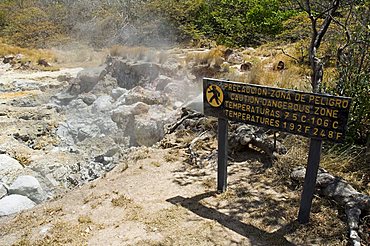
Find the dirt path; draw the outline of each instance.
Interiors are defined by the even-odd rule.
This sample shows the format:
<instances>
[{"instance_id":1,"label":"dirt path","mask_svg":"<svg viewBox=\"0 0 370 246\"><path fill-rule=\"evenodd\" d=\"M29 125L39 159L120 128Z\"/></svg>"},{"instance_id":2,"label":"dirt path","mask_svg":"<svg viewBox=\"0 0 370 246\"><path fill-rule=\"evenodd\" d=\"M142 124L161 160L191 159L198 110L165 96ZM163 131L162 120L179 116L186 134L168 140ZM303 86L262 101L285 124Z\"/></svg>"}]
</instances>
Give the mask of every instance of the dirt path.
<instances>
[{"instance_id":1,"label":"dirt path","mask_svg":"<svg viewBox=\"0 0 370 246\"><path fill-rule=\"evenodd\" d=\"M243 216L238 203L232 204L232 193L218 195L213 192L213 177L209 175L212 171L195 175L191 170L185 170L181 151L176 153L170 150L144 148L132 153L129 159L129 163L123 163L103 178L71 192L56 200L39 206L32 210L13 217L1 218L0 234L1 233L0 245L61 245L65 244L74 245L190 245L293 245L277 232L270 233L242 221L239 216ZM231 168L231 185L235 182L237 171L247 175L250 169L242 165L236 168ZM265 191L269 190L269 195L278 195L265 186ZM261 190L251 199L258 199Z\"/></svg>"}]
</instances>

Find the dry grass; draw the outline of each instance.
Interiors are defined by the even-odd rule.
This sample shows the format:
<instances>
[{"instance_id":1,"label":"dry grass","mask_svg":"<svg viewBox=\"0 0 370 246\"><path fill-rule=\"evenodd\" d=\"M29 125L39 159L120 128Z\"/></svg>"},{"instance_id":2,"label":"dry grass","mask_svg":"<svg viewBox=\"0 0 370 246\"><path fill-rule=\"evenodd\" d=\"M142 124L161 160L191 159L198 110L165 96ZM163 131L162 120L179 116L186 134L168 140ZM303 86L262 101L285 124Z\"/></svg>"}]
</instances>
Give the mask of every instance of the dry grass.
<instances>
[{"instance_id":1,"label":"dry grass","mask_svg":"<svg viewBox=\"0 0 370 246\"><path fill-rule=\"evenodd\" d=\"M53 48L52 51L55 57L54 61L59 65L65 67L69 67L73 68L81 66L82 67L94 67L99 66L105 61L108 51L103 49L104 50L96 50L89 46L84 44L76 43L72 43L61 47Z\"/></svg>"},{"instance_id":2,"label":"dry grass","mask_svg":"<svg viewBox=\"0 0 370 246\"><path fill-rule=\"evenodd\" d=\"M35 90L33 91L25 91L9 92L2 92L0 95L0 99L10 99L22 97L29 96L34 96L40 93L40 92Z\"/></svg>"},{"instance_id":3,"label":"dry grass","mask_svg":"<svg viewBox=\"0 0 370 246\"><path fill-rule=\"evenodd\" d=\"M213 67L219 67L223 64L224 60L224 51L227 49L223 46L217 46L217 47L210 49L212 50L196 51L190 52L187 54L185 59L186 63L190 63L192 62L196 64L207 65L209 65Z\"/></svg>"},{"instance_id":4,"label":"dry grass","mask_svg":"<svg viewBox=\"0 0 370 246\"><path fill-rule=\"evenodd\" d=\"M151 164L152 166L159 167L161 166L161 163L158 161L152 161Z\"/></svg>"},{"instance_id":5,"label":"dry grass","mask_svg":"<svg viewBox=\"0 0 370 246\"><path fill-rule=\"evenodd\" d=\"M29 245L66 245L87 245L88 234L83 227L83 225L59 221L54 223L53 224L51 232L47 234L44 239L33 243Z\"/></svg>"},{"instance_id":6,"label":"dry grass","mask_svg":"<svg viewBox=\"0 0 370 246\"><path fill-rule=\"evenodd\" d=\"M132 156L132 159L135 161L142 160L148 158L149 154L149 149L144 147L145 148L142 148L136 151L135 152Z\"/></svg>"},{"instance_id":7,"label":"dry grass","mask_svg":"<svg viewBox=\"0 0 370 246\"><path fill-rule=\"evenodd\" d=\"M82 224L91 224L92 222L92 220L89 216L85 215L80 215L78 218L78 222Z\"/></svg>"},{"instance_id":8,"label":"dry grass","mask_svg":"<svg viewBox=\"0 0 370 246\"><path fill-rule=\"evenodd\" d=\"M334 175L338 176L342 178L348 182L358 190L367 194L370 195L370 187L369 183L370 179L370 167L368 162L363 158L363 154L365 153L365 149L354 146L350 147L345 150L335 150L335 146L323 153L321 160L320 166L324 168Z\"/></svg>"},{"instance_id":9,"label":"dry grass","mask_svg":"<svg viewBox=\"0 0 370 246\"><path fill-rule=\"evenodd\" d=\"M214 177L209 177L204 179L203 179L201 184L208 190L215 189L216 189L215 185L217 182L216 183L216 178Z\"/></svg>"},{"instance_id":10,"label":"dry grass","mask_svg":"<svg viewBox=\"0 0 370 246\"><path fill-rule=\"evenodd\" d=\"M254 84L264 85L276 87L303 90L309 90L309 80L306 78L309 74L309 68L298 64L296 60L284 54L280 48L265 47L263 46L255 50L248 50L243 53L244 60L252 63L253 65L251 70L247 72L240 72L236 69L230 70L228 74L224 75L220 75L220 77L226 77L231 80ZM280 60L285 64L285 70L278 71L276 68ZM294 48L289 48L288 51Z\"/></svg>"},{"instance_id":11,"label":"dry grass","mask_svg":"<svg viewBox=\"0 0 370 246\"><path fill-rule=\"evenodd\" d=\"M25 64L27 62L31 60L32 64L37 64L39 60L43 59L49 62L54 62L56 61L56 57L54 53L53 52L49 50L35 49L23 48L16 46L11 45L4 43L2 39L0 37L0 57L21 55L22 56L19 61L21 64ZM37 65L33 65L33 68L38 70L47 71L55 71L59 70L59 68L54 66L46 67Z\"/></svg>"},{"instance_id":12,"label":"dry grass","mask_svg":"<svg viewBox=\"0 0 370 246\"><path fill-rule=\"evenodd\" d=\"M164 158L166 162L173 162L178 160L179 158L179 154L180 154L178 149L170 149L169 152L164 155Z\"/></svg>"},{"instance_id":13,"label":"dry grass","mask_svg":"<svg viewBox=\"0 0 370 246\"><path fill-rule=\"evenodd\" d=\"M30 165L31 163L30 155L26 155L21 153L16 153L15 152L14 157L23 167Z\"/></svg>"},{"instance_id":14,"label":"dry grass","mask_svg":"<svg viewBox=\"0 0 370 246\"><path fill-rule=\"evenodd\" d=\"M120 197L114 198L112 199L111 202L113 206L118 207L125 207L132 202L132 200L123 195L118 196Z\"/></svg>"},{"instance_id":15,"label":"dry grass","mask_svg":"<svg viewBox=\"0 0 370 246\"><path fill-rule=\"evenodd\" d=\"M0 56L14 55L21 54L25 56L23 59L30 60L35 63L40 59L45 59L51 61L53 61L55 57L53 53L49 51L46 50L34 49L23 48L7 44L2 42L1 38L0 41Z\"/></svg>"},{"instance_id":16,"label":"dry grass","mask_svg":"<svg viewBox=\"0 0 370 246\"><path fill-rule=\"evenodd\" d=\"M167 52L163 51L158 51L147 47L139 46L128 46L114 45L109 49L109 53L111 56L115 56L122 57L122 58L136 61L141 61L163 63L168 59L168 55Z\"/></svg>"}]
</instances>

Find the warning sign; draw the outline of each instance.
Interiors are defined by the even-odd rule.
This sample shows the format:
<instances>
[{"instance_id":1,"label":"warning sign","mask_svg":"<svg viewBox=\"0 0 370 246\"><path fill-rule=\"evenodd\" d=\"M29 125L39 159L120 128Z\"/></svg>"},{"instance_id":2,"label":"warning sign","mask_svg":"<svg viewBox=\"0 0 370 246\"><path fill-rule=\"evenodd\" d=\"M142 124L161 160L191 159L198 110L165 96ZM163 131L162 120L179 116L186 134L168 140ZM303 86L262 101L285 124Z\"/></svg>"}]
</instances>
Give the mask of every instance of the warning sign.
<instances>
[{"instance_id":1,"label":"warning sign","mask_svg":"<svg viewBox=\"0 0 370 246\"><path fill-rule=\"evenodd\" d=\"M336 142L342 142L344 138L350 106L351 100L350 98L304 92L235 82L211 79L204 79L204 111L206 115L214 116L220 118L266 127L312 138L330 140Z\"/></svg>"},{"instance_id":2,"label":"warning sign","mask_svg":"<svg viewBox=\"0 0 370 246\"><path fill-rule=\"evenodd\" d=\"M210 84L207 88L206 93L206 98L208 103L213 107L219 107L222 105L224 98L223 92L221 88L218 86L214 84Z\"/></svg>"}]
</instances>

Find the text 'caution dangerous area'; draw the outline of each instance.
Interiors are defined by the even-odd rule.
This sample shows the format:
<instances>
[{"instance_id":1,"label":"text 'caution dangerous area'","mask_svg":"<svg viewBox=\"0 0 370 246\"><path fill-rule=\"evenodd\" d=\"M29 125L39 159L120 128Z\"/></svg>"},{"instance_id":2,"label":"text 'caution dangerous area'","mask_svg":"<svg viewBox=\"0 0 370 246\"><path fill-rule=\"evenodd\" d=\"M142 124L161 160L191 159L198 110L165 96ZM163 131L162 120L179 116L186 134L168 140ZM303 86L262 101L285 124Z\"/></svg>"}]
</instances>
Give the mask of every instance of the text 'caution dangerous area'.
<instances>
[{"instance_id":1,"label":"text 'caution dangerous area'","mask_svg":"<svg viewBox=\"0 0 370 246\"><path fill-rule=\"evenodd\" d=\"M339 142L343 141L351 102L350 98L318 94L308 93L299 91L260 86L235 82L211 79L204 79L203 85L204 105L204 114L226 119L275 129L291 133L308 137Z\"/></svg>"}]
</instances>

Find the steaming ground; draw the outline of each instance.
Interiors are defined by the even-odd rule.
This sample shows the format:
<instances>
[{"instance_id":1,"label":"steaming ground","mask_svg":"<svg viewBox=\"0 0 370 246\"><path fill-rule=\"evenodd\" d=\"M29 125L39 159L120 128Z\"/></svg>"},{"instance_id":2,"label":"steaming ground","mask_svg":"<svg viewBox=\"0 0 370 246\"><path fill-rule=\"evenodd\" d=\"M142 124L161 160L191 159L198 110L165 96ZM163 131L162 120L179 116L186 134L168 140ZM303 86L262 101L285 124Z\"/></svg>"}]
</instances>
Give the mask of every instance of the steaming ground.
<instances>
[{"instance_id":1,"label":"steaming ground","mask_svg":"<svg viewBox=\"0 0 370 246\"><path fill-rule=\"evenodd\" d=\"M200 88L186 71L180 69L178 62L170 59L162 63L119 58L107 61L107 66L85 69L73 68L51 73L13 71L6 66L1 69L0 120L2 130L0 134L0 151L19 161L23 168L2 176L2 183L11 184L17 176L26 174L37 177L50 200L40 203L32 209L0 218L0 245L210 245L299 245L325 244L330 237L331 243L340 245L346 225L334 216L336 210L314 204L313 221L320 221L321 212L327 214L334 221L325 221L335 229L317 233L312 228L308 231L296 223L295 219L299 205L299 191L276 184L276 174L271 170L264 170L264 157L252 152L251 157L229 161L229 191L223 194L216 194L216 140L213 134L196 144L197 153L205 153L208 161L195 165L190 161L189 146L201 133L182 128L168 134L157 130L159 126L165 129L165 124L175 122L181 114L180 107L196 94L188 88ZM190 104L196 106L197 102Z\"/></svg>"}]
</instances>

